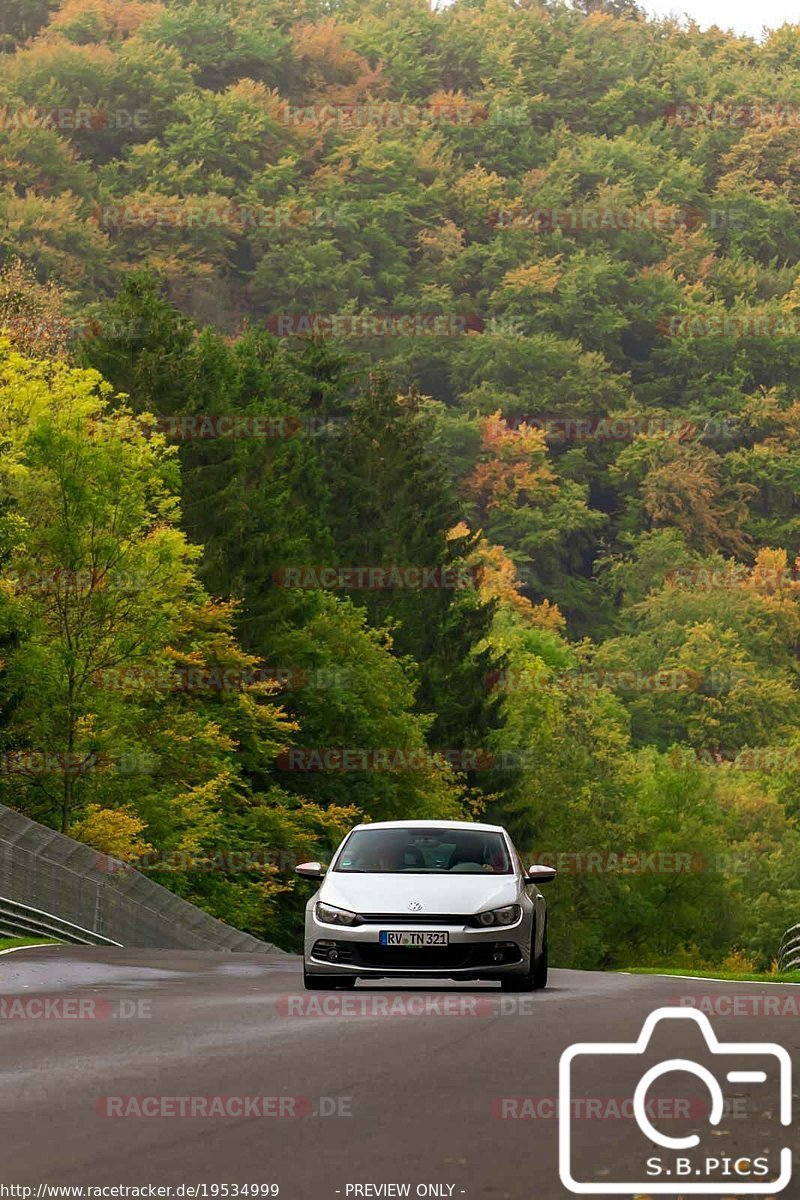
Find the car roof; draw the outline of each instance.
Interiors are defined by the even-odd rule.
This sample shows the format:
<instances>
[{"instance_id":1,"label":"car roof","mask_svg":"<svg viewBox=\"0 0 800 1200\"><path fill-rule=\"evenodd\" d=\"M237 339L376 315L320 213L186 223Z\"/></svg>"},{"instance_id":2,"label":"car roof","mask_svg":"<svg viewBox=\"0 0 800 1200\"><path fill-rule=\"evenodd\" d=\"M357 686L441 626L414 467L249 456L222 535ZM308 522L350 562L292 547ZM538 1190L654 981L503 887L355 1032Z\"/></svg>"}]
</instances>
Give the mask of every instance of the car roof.
<instances>
[{"instance_id":1,"label":"car roof","mask_svg":"<svg viewBox=\"0 0 800 1200\"><path fill-rule=\"evenodd\" d=\"M502 826L482 823L457 821L453 820L418 820L411 818L405 820L361 823L353 828L358 829L379 829L433 828L446 829L450 828L462 830L489 831L502 833L506 832Z\"/></svg>"}]
</instances>

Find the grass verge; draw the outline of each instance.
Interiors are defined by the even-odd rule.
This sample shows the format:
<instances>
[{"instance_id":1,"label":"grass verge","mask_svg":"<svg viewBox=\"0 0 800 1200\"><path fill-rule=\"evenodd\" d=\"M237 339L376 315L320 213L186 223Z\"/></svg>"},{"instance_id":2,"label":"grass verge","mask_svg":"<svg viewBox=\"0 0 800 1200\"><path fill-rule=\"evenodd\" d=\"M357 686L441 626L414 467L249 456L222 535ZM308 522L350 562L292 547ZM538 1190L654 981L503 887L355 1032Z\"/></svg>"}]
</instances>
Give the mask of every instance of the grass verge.
<instances>
[{"instance_id":1,"label":"grass verge","mask_svg":"<svg viewBox=\"0 0 800 1200\"><path fill-rule=\"evenodd\" d=\"M659 975L739 982L752 982L800 984L800 971L793 971L781 974L737 972L721 970L717 971L699 970L695 971L685 968L627 968L624 973L639 975Z\"/></svg>"},{"instance_id":2,"label":"grass verge","mask_svg":"<svg viewBox=\"0 0 800 1200\"><path fill-rule=\"evenodd\" d=\"M15 938L0 938L0 951L13 948L29 946L59 944L56 939L48 938L33 938L17 937Z\"/></svg>"}]
</instances>

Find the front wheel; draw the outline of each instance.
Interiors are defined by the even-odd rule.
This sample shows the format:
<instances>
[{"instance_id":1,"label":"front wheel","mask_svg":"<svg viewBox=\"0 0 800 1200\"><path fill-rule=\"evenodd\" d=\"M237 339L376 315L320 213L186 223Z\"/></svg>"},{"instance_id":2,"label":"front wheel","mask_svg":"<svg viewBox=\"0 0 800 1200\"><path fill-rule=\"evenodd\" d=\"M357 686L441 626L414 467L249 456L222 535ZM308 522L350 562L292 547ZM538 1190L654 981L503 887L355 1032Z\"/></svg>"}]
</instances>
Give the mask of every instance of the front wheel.
<instances>
[{"instance_id":1,"label":"front wheel","mask_svg":"<svg viewBox=\"0 0 800 1200\"><path fill-rule=\"evenodd\" d=\"M311 974L304 969L304 985L306 990L323 990L350 989L354 987L356 980L354 976Z\"/></svg>"},{"instance_id":2,"label":"front wheel","mask_svg":"<svg viewBox=\"0 0 800 1200\"><path fill-rule=\"evenodd\" d=\"M533 972L533 990L540 990L547 987L549 966L548 955L547 926L545 928L542 951L536 962Z\"/></svg>"},{"instance_id":3,"label":"front wheel","mask_svg":"<svg viewBox=\"0 0 800 1200\"><path fill-rule=\"evenodd\" d=\"M501 978L501 988L506 991L513 992L527 992L546 988L548 977L548 958L547 927L545 924L542 952L534 962L532 953L528 972L524 975L511 975ZM535 936L532 940L532 951L535 940Z\"/></svg>"}]
</instances>

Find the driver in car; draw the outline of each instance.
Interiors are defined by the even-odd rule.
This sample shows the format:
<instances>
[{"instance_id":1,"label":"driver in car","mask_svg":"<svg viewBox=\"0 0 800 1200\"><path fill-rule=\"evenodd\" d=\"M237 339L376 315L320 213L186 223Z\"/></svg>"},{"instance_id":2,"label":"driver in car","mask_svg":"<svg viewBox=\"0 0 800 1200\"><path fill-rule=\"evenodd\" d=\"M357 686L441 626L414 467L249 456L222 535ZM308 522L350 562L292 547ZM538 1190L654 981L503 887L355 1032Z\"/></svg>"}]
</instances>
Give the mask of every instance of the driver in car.
<instances>
[{"instance_id":1,"label":"driver in car","mask_svg":"<svg viewBox=\"0 0 800 1200\"><path fill-rule=\"evenodd\" d=\"M409 845L405 836L398 838L381 838L378 845L373 852L354 864L356 869L366 872L388 872L392 873L402 871L406 865L412 865L406 859L413 859L413 865L417 865L417 855L421 856L417 848Z\"/></svg>"}]
</instances>

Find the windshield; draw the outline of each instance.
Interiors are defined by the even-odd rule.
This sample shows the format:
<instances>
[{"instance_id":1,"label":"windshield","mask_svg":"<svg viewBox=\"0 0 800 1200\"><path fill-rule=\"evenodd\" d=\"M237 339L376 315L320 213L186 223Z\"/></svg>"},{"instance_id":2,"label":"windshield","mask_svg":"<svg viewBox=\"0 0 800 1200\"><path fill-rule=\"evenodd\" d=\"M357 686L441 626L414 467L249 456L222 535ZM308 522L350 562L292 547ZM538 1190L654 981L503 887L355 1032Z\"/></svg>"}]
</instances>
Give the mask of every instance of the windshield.
<instances>
[{"instance_id":1,"label":"windshield","mask_svg":"<svg viewBox=\"0 0 800 1200\"><path fill-rule=\"evenodd\" d=\"M464 831L453 828L427 829L410 827L402 829L362 829L354 831L347 840L334 868L339 873L406 873L411 874L448 873L512 874L513 870L505 839L498 832L473 830Z\"/></svg>"}]
</instances>

